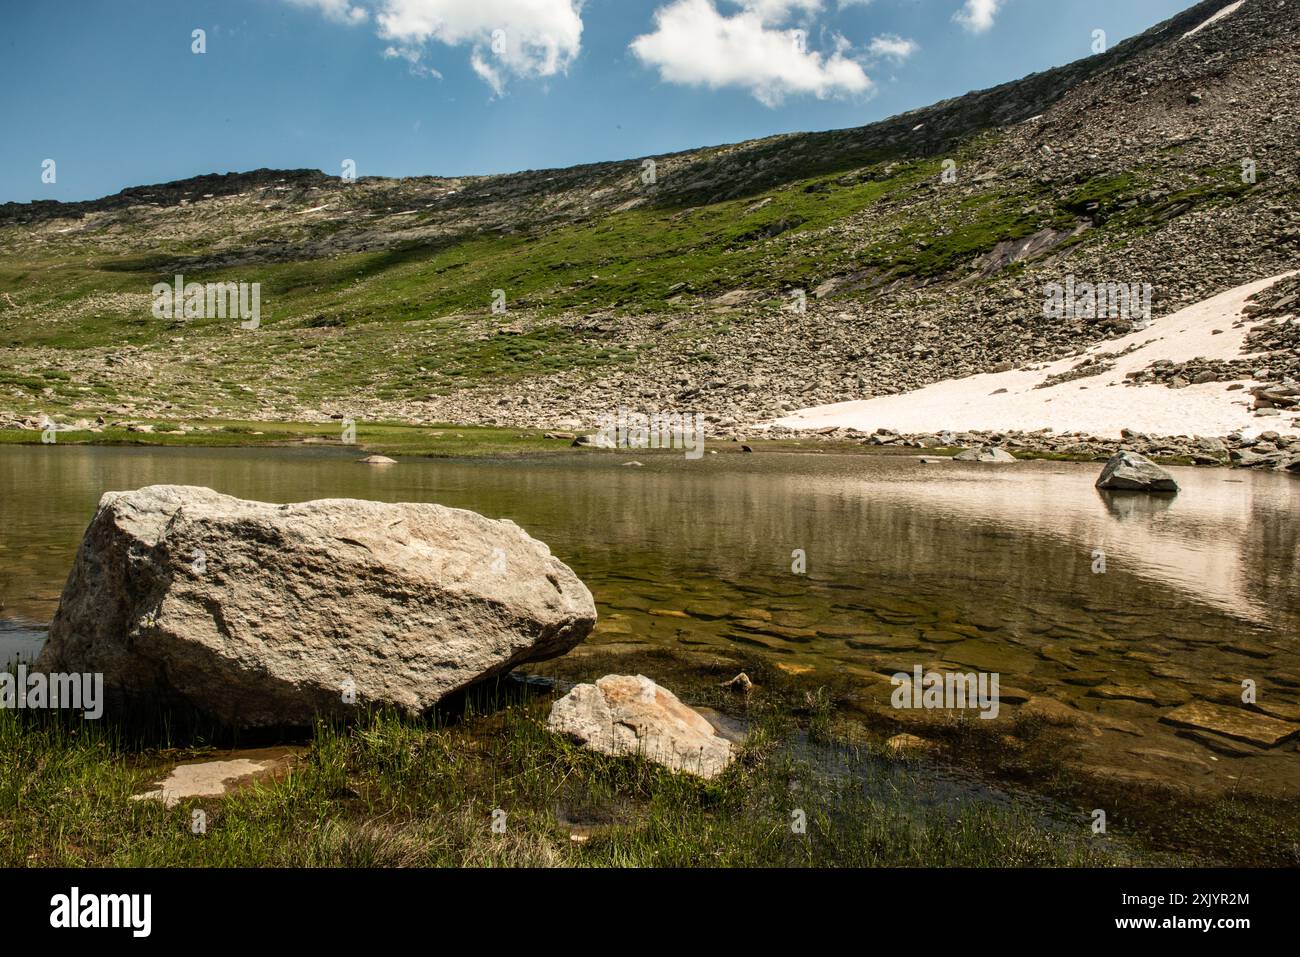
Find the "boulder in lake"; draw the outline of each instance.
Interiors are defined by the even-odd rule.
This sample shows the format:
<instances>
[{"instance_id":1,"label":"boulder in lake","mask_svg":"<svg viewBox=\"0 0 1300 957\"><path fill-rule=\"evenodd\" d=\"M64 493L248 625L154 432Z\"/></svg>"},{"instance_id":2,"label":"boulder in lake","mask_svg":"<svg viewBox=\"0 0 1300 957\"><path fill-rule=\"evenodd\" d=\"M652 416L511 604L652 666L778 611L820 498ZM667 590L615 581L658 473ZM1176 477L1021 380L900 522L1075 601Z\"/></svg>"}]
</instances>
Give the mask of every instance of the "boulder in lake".
<instances>
[{"instance_id":1,"label":"boulder in lake","mask_svg":"<svg viewBox=\"0 0 1300 957\"><path fill-rule=\"evenodd\" d=\"M959 453L954 457L954 461L988 464L1005 464L1017 462L1016 458L1002 448L987 446L980 446L975 448L965 450Z\"/></svg>"},{"instance_id":2,"label":"boulder in lake","mask_svg":"<svg viewBox=\"0 0 1300 957\"><path fill-rule=\"evenodd\" d=\"M674 770L711 778L721 773L733 758L732 746L703 716L685 705L670 692L644 676L607 675L590 684L579 684L552 706L547 726L554 732L569 736L589 748L613 756L638 755Z\"/></svg>"},{"instance_id":3,"label":"boulder in lake","mask_svg":"<svg viewBox=\"0 0 1300 957\"><path fill-rule=\"evenodd\" d=\"M105 493L83 538L37 666L43 671L101 672L108 698L183 701L233 727L307 725L318 715L346 716L360 706L390 706L412 714L426 711L449 693L525 662L552 658L574 647L589 633L597 619L592 596L574 573L515 524L433 504L395 504L339 499L284 505L245 501L203 488L155 485L138 491Z\"/></svg>"},{"instance_id":4,"label":"boulder in lake","mask_svg":"<svg viewBox=\"0 0 1300 957\"><path fill-rule=\"evenodd\" d=\"M1175 493L1180 489L1173 477L1164 469L1141 454L1123 449L1108 460L1095 484L1098 489L1116 491L1137 491L1163 493Z\"/></svg>"},{"instance_id":5,"label":"boulder in lake","mask_svg":"<svg viewBox=\"0 0 1300 957\"><path fill-rule=\"evenodd\" d=\"M357 460L360 464L379 465L390 465L397 464L396 460L386 456L373 454Z\"/></svg>"}]
</instances>

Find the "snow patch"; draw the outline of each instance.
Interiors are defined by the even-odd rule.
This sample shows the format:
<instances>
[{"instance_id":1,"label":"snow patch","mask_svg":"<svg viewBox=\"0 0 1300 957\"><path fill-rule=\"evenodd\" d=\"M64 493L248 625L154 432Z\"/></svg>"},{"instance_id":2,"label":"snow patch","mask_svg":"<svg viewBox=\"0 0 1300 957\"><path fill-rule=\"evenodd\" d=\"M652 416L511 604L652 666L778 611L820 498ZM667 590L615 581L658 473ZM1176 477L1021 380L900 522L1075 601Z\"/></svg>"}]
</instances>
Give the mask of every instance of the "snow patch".
<instances>
[{"instance_id":1,"label":"snow patch","mask_svg":"<svg viewBox=\"0 0 1300 957\"><path fill-rule=\"evenodd\" d=\"M1230 4L1220 10L1205 21L1183 35L1182 39L1186 39L1198 33L1214 23L1229 16L1234 13L1242 7L1246 0L1236 0L1236 2Z\"/></svg>"},{"instance_id":2,"label":"snow patch","mask_svg":"<svg viewBox=\"0 0 1300 957\"><path fill-rule=\"evenodd\" d=\"M952 431L1036 431L1079 432L1100 438L1118 438L1124 428L1160 436L1186 435L1223 436L1237 431L1250 438L1270 429L1286 435L1300 435L1289 416L1257 417L1251 412L1253 379L1237 380L1244 388L1228 391L1229 382L1221 381L1172 389L1160 384L1125 385L1125 373L1144 369L1160 358L1180 363L1197 358L1231 360L1246 358L1242 351L1251 321L1236 327L1248 298L1294 272L1280 276L1248 283L1154 321L1144 329L1091 346L1080 354L1030 370L989 373L947 380L911 392L805 409L776 420L773 425L806 430L839 427L869 432L881 427L912 434ZM1047 378L1070 371L1084 359L1106 353L1113 367L1097 375L1036 389Z\"/></svg>"}]
</instances>

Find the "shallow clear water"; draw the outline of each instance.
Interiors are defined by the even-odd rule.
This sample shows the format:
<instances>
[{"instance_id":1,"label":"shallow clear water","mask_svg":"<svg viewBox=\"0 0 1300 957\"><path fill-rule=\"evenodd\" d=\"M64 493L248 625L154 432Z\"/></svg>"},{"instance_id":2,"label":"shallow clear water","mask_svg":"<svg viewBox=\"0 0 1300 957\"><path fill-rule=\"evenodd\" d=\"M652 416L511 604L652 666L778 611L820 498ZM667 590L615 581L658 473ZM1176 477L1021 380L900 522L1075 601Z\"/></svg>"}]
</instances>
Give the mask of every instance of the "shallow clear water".
<instances>
[{"instance_id":1,"label":"shallow clear water","mask_svg":"<svg viewBox=\"0 0 1300 957\"><path fill-rule=\"evenodd\" d=\"M627 467L625 455L589 455L502 461L407 460L387 469L358 465L354 455L321 449L132 449L40 446L0 448L0 657L34 648L33 628L49 621L84 528L102 492L160 483L195 484L251 499L287 502L332 497L438 502L516 521L575 569L595 594L602 620L591 641L704 649L740 646L795 668L827 669L848 676L910 671L914 664L998 671L1003 685L1065 701L1129 727L1103 736L1108 764L1214 777L1230 773L1218 754L1158 720L1173 705L1196 697L1230 703L1243 679L1253 679L1271 702L1300 708L1300 483L1293 475L1175 469L1183 491L1174 499L1100 494L1092 487L1099 466L1027 461L1011 467L922 463L910 457L785 454L639 457L645 467ZM1300 785L1300 756L1292 742L1248 753L1256 762L1228 759L1232 774ZM1095 693L1099 685L1145 689L1158 701L1110 700ZM807 574L792 572L794 550L806 553ZM1105 574L1094 573L1098 549L1105 554Z\"/></svg>"}]
</instances>

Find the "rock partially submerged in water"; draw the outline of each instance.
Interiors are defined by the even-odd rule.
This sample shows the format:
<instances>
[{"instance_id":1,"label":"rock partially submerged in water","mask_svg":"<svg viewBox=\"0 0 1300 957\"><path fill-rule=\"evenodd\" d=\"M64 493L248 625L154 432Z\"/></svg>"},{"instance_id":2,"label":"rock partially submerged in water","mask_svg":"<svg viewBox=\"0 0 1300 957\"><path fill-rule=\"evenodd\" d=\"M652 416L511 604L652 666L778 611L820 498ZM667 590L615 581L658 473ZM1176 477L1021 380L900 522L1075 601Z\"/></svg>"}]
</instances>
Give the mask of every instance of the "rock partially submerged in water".
<instances>
[{"instance_id":1,"label":"rock partially submerged in water","mask_svg":"<svg viewBox=\"0 0 1300 957\"><path fill-rule=\"evenodd\" d=\"M548 721L550 730L573 738L585 746L609 755L637 755L675 770L710 778L722 773L733 758L731 744L700 714L682 703L669 691L645 676L608 675L591 684L579 684L553 705Z\"/></svg>"},{"instance_id":2,"label":"rock partially submerged in water","mask_svg":"<svg viewBox=\"0 0 1300 957\"><path fill-rule=\"evenodd\" d=\"M284 505L246 501L194 486L153 486L135 492L106 492L84 536L37 666L43 671L103 672L107 696L183 701L233 727L309 725L318 714L345 716L360 706L390 706L411 714L426 711L449 693L525 662L557 657L583 640L596 621L592 595L572 571L515 524L437 505L330 500Z\"/></svg>"},{"instance_id":3,"label":"rock partially submerged in water","mask_svg":"<svg viewBox=\"0 0 1300 957\"><path fill-rule=\"evenodd\" d=\"M999 447L980 446L975 448L965 450L955 456L953 460L961 462L972 462L986 464L1008 464L1017 462L1014 456Z\"/></svg>"},{"instance_id":4,"label":"rock partially submerged in water","mask_svg":"<svg viewBox=\"0 0 1300 957\"><path fill-rule=\"evenodd\" d=\"M1096 483L1098 489L1116 491L1138 491L1162 493L1177 493L1179 488L1175 480L1166 470L1139 453L1124 450L1117 453L1109 459Z\"/></svg>"},{"instance_id":5,"label":"rock partially submerged in water","mask_svg":"<svg viewBox=\"0 0 1300 957\"><path fill-rule=\"evenodd\" d=\"M380 465L391 465L398 464L396 460L386 456L373 454L357 460L359 464Z\"/></svg>"},{"instance_id":6,"label":"rock partially submerged in water","mask_svg":"<svg viewBox=\"0 0 1300 957\"><path fill-rule=\"evenodd\" d=\"M1264 747L1273 747L1300 734L1300 726L1240 708L1223 706L1210 702L1197 700L1164 713L1160 719L1167 723L1221 735Z\"/></svg>"},{"instance_id":7,"label":"rock partially submerged in water","mask_svg":"<svg viewBox=\"0 0 1300 957\"><path fill-rule=\"evenodd\" d=\"M927 739L910 733L899 733L886 740L885 747L888 752L897 756L910 755L935 750L937 745Z\"/></svg>"}]
</instances>

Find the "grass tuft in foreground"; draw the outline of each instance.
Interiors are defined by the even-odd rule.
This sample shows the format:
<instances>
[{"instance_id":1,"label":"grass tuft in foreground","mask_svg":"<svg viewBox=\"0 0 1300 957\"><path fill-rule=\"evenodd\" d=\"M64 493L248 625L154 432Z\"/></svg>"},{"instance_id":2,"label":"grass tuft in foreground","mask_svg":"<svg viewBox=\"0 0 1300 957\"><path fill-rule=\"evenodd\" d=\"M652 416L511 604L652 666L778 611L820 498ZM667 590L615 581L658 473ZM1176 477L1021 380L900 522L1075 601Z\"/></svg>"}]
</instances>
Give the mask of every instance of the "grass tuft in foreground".
<instances>
[{"instance_id":1,"label":"grass tuft in foreground","mask_svg":"<svg viewBox=\"0 0 1300 957\"><path fill-rule=\"evenodd\" d=\"M206 749L173 750L175 741L213 741L194 725L140 717L116 724L0 710L0 866L1068 866L1132 864L1144 860L1119 842L1087 839L1083 827L1062 828L1029 804L967 800L950 788L937 789L931 773L909 762L886 760L871 749L809 744L808 736L777 709L752 708L749 738L733 768L711 783L672 773L635 758L614 759L588 751L549 733L543 724L551 696L501 690L465 700L461 713L418 721L385 714L370 715L349 726L319 724L290 772L240 788L223 798L186 800L170 810L156 801L131 801L175 761L201 757ZM196 809L206 814L206 834L191 833Z\"/></svg>"}]
</instances>

